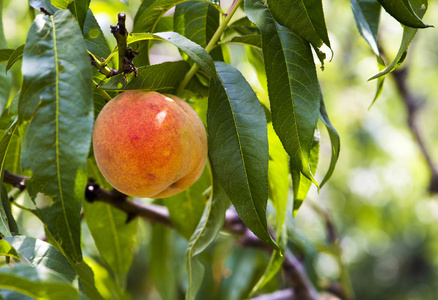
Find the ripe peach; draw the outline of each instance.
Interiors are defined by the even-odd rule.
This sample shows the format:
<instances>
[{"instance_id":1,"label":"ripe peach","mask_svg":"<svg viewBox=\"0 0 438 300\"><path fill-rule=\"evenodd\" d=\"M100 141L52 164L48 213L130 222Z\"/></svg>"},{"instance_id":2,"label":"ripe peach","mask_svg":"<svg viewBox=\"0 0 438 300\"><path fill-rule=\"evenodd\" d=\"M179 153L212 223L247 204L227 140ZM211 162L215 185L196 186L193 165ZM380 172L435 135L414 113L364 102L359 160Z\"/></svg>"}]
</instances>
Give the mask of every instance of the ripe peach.
<instances>
[{"instance_id":1,"label":"ripe peach","mask_svg":"<svg viewBox=\"0 0 438 300\"><path fill-rule=\"evenodd\" d=\"M151 91L127 91L120 94L106 104L96 119L93 134L93 141L94 153L99 169L108 182L118 190L130 196L158 198L171 196L180 192L191 186L200 176L205 166L207 155L207 138L205 129L202 122L194 110L184 101L174 95L165 95Z\"/></svg>"}]
</instances>

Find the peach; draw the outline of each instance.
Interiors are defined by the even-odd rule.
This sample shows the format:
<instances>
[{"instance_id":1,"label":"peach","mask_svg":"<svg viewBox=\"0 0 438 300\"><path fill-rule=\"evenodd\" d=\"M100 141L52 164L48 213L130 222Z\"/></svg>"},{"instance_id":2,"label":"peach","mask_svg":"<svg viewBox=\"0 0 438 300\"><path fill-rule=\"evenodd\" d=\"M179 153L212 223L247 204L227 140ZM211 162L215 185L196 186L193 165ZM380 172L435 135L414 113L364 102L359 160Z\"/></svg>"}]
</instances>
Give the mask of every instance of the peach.
<instances>
[{"instance_id":1,"label":"peach","mask_svg":"<svg viewBox=\"0 0 438 300\"><path fill-rule=\"evenodd\" d=\"M207 157L207 137L204 125L194 110L184 100L172 95L165 95L151 91L127 91L120 94L106 104L98 116L96 120L93 132L93 145L94 153L99 169L103 175L112 186L121 192L131 196L138 197L159 198L172 196L190 187L199 177L203 171Z\"/></svg>"}]
</instances>

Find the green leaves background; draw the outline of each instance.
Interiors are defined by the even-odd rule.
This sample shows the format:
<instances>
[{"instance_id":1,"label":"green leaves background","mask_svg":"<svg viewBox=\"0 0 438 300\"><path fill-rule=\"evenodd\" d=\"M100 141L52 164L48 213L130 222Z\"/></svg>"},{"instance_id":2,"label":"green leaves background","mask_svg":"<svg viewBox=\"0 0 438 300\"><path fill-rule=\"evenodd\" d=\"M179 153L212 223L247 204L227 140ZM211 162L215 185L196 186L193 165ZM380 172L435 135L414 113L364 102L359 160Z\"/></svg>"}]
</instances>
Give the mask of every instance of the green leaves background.
<instances>
[{"instance_id":1,"label":"green leaves background","mask_svg":"<svg viewBox=\"0 0 438 300\"><path fill-rule=\"evenodd\" d=\"M112 189L99 172L90 149L94 117L108 99L125 90L154 90L165 93L178 93L192 105L204 121L208 131L209 163L199 181L185 192L157 203L166 207L175 230L186 240L184 245L185 261L184 290L187 299L194 299L202 287L204 277L209 271L205 257L222 229L230 202L246 226L259 238L275 250L268 263L261 268L248 291L255 293L275 278L284 260L283 253L288 249L287 214L296 214L312 184L320 188L329 180L335 169L340 151L340 139L326 109L317 75L314 54L324 63L323 45L332 51L321 0L252 0L236 1L241 17L225 25L226 15L217 1L143 0L133 19L133 29L126 43L141 54L135 62L139 75L118 75L108 79L91 67L89 53L104 60L108 67L117 66L117 49L110 49L103 31L90 8L91 0L58 1L32 0L28 4L36 9L43 7L52 15L38 14L29 30L25 45L9 50L0 25L0 109L2 137L0 141L1 177L6 170L31 176L26 182L27 192L35 207L28 208L43 224L49 244L30 237L13 236L19 233L8 199L11 188L2 186L0 213L0 233L7 238L0 240L1 255L19 261L0 270L0 288L18 291L29 296L53 299L57 297L103 299L94 280L102 282L105 275L117 284L110 292L122 300L138 245L136 240L140 226L136 221L127 222L125 213L103 202L91 203L83 201L87 179L91 178L102 187ZM422 19L427 7L427 0L379 1L351 0L352 11L359 31L375 55L382 70L370 79L379 78L376 96L380 94L385 76L401 64L418 29L429 27ZM404 31L399 51L391 63L385 67L379 47L378 32L381 7L403 25ZM267 86L265 99L255 92L246 72L231 64L231 46L240 47L246 55L258 58L256 69L262 86ZM182 59L150 65L149 48L165 42L178 48ZM330 143L331 155L327 170L317 173L319 154L318 126L327 128ZM168 231L155 227L152 239L158 243L148 250L171 257L172 252L164 248L172 238ZM105 271L90 268L83 260L82 250L91 251L84 243L83 227L95 246L94 251ZM10 96L11 76L5 72L22 59L22 85L13 102ZM164 276L156 262L150 264L163 297L173 297L178 289L163 293ZM221 36L217 45L204 49L215 34ZM46 260L36 261L34 253L45 255ZM175 7L174 15L164 16L166 12ZM81 210L87 223L81 222ZM167 262L165 270L173 267ZM274 213L267 213L269 205ZM167 32L156 32L163 27Z\"/></svg>"}]
</instances>

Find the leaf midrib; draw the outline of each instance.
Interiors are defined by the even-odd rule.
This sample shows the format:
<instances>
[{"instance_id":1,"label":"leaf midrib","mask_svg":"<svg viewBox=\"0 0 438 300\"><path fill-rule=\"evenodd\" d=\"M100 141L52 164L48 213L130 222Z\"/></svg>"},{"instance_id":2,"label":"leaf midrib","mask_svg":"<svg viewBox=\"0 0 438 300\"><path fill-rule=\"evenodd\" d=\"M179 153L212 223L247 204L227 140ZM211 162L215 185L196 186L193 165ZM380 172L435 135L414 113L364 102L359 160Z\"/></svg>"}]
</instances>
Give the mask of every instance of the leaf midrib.
<instances>
[{"instance_id":1,"label":"leaf midrib","mask_svg":"<svg viewBox=\"0 0 438 300\"><path fill-rule=\"evenodd\" d=\"M57 176L59 192L62 208L63 217L67 227L70 241L76 258L78 254L73 240L72 233L68 219L66 213L65 205L65 201L62 188L61 177L60 159L59 142L59 113L60 107L59 84L59 62L56 31L57 30L53 15L51 15L50 20L52 24L53 32L54 49L55 61L55 102L56 106L55 113L55 152L56 160Z\"/></svg>"},{"instance_id":2,"label":"leaf midrib","mask_svg":"<svg viewBox=\"0 0 438 300\"><path fill-rule=\"evenodd\" d=\"M251 205L254 210L255 210L259 223L265 228L264 224L260 218L260 216L254 204L254 200L249 185L248 175L245 160L243 153L242 145L240 135L238 130L236 129L238 128L234 112L231 108L232 119L233 118L234 127L236 131L236 136L238 140L239 146L239 152L243 165L245 175L245 179L247 184L248 191L251 199ZM232 109L231 100L226 90L224 82L220 79L219 81L224 90L227 95L228 103Z\"/></svg>"}]
</instances>

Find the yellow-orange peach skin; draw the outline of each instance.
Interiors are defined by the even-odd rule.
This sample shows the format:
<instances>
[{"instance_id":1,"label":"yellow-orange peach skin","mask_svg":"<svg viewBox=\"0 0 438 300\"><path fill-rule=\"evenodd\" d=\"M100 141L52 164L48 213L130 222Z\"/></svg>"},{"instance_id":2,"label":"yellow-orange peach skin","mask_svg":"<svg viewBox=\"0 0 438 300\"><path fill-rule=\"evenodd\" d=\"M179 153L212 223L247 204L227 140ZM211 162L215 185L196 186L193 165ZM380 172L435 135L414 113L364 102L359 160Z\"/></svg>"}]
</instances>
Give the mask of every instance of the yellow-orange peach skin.
<instances>
[{"instance_id":1,"label":"yellow-orange peach skin","mask_svg":"<svg viewBox=\"0 0 438 300\"><path fill-rule=\"evenodd\" d=\"M196 113L186 102L175 96L162 94L150 91L127 91L120 94L106 104L96 119L93 134L93 144L94 154L100 171L110 184L118 190L130 196L155 198L168 197L178 193L190 187L199 177L203 171L207 157L207 139L206 132L201 120Z\"/></svg>"}]
</instances>

